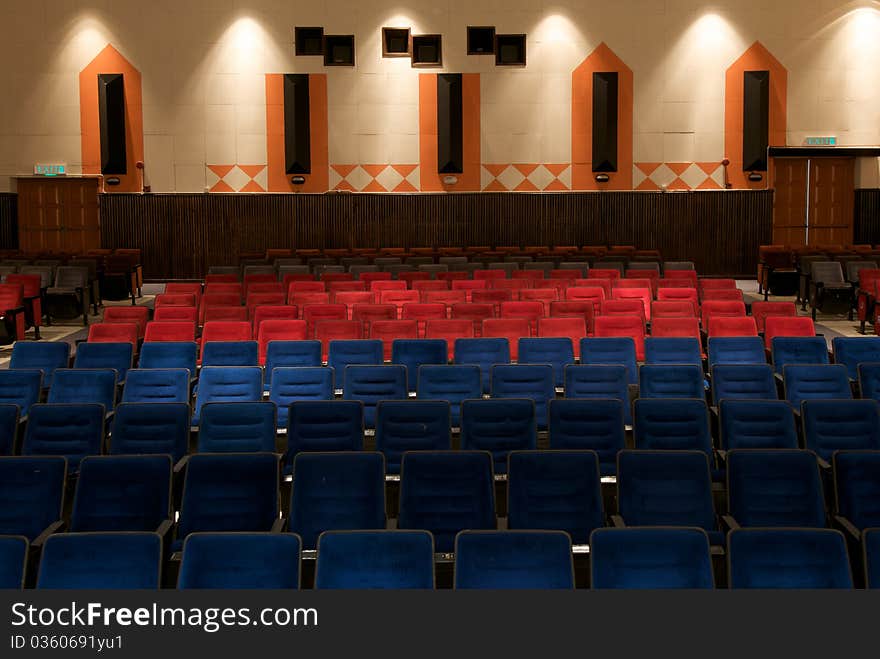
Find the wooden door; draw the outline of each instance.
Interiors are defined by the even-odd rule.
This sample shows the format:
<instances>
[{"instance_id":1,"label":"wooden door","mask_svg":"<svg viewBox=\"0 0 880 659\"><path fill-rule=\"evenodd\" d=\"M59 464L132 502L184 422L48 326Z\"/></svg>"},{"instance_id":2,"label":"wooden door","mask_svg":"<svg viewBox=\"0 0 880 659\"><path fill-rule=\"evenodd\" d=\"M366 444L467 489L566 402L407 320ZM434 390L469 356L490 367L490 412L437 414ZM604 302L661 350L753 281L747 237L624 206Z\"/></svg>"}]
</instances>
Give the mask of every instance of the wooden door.
<instances>
[{"instance_id":1,"label":"wooden door","mask_svg":"<svg viewBox=\"0 0 880 659\"><path fill-rule=\"evenodd\" d=\"M82 253L87 250L100 247L100 228L98 204L98 180L94 178L23 178L18 180L18 210L19 246L22 251L29 253L52 252Z\"/></svg>"},{"instance_id":2,"label":"wooden door","mask_svg":"<svg viewBox=\"0 0 880 659\"><path fill-rule=\"evenodd\" d=\"M808 199L807 195L808 177L808 160L804 158L778 158L773 161L772 186L775 190L773 224L773 243L794 246L806 245L807 236Z\"/></svg>"},{"instance_id":3,"label":"wooden door","mask_svg":"<svg viewBox=\"0 0 880 659\"><path fill-rule=\"evenodd\" d=\"M810 163L810 209L808 237L808 245L847 245L853 243L854 185L854 158L811 158Z\"/></svg>"}]
</instances>

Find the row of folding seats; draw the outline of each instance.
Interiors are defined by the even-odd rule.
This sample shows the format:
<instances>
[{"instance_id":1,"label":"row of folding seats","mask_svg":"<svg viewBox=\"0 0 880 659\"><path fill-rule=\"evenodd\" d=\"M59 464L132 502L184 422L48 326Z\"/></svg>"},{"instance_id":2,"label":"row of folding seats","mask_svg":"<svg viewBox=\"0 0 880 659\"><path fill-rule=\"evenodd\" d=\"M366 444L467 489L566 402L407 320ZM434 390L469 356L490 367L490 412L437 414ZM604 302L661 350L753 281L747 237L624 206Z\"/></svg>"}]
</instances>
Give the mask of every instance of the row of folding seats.
<instances>
[{"instance_id":1,"label":"row of folding seats","mask_svg":"<svg viewBox=\"0 0 880 659\"><path fill-rule=\"evenodd\" d=\"M165 455L122 458L88 458L83 464L71 518L71 530L74 534L107 532L156 533L167 549L178 553L192 534L235 531L244 533L294 531L306 549L315 549L326 530L381 530L387 528L382 455L375 453L303 453L295 461L289 518L285 524L278 505L278 459L268 454L193 456L188 466L178 522L172 525L171 462ZM700 529L703 546L730 547L739 529L827 529L828 523L815 456L807 451L731 451L728 466L728 514L720 519L714 511L707 459L699 452L622 451L619 457L617 511L610 519L615 528L685 526ZM507 529L565 531L565 555L571 557L571 543L592 546L606 521L599 484L598 457L591 451L514 452L510 455ZM432 532L437 553L458 552L456 537L461 530L496 530L491 456L484 452L438 453L426 451L404 453L397 528ZM20 497L25 491L42 493L4 515L3 535L23 535L36 547L49 546L60 527L65 466L62 458L8 458L0 460L3 488ZM858 546L878 523L871 497L880 482L880 452L838 452L835 457L836 522L851 534L850 540Z\"/></svg>"},{"instance_id":2,"label":"row of folding seats","mask_svg":"<svg viewBox=\"0 0 880 659\"><path fill-rule=\"evenodd\" d=\"M705 589L714 587L710 548L705 533L698 529L673 527L662 529L599 529L591 537L591 587L595 589ZM731 588L840 589L853 587L852 570L839 532L809 529L742 529L729 534L727 551ZM563 533L548 531L460 531L455 540L454 589L572 589L576 585L569 538ZM314 589L434 589L433 535L425 531L372 531L323 532L318 542ZM301 542L296 533L193 533L184 544L177 589L301 589ZM42 589L158 589L162 583L161 547L156 533L97 533L52 536L45 542L35 587ZM20 588L25 580L26 539L0 535L0 588ZM880 528L866 533L864 559L868 575L867 586L876 589L880 581Z\"/></svg>"}]
</instances>

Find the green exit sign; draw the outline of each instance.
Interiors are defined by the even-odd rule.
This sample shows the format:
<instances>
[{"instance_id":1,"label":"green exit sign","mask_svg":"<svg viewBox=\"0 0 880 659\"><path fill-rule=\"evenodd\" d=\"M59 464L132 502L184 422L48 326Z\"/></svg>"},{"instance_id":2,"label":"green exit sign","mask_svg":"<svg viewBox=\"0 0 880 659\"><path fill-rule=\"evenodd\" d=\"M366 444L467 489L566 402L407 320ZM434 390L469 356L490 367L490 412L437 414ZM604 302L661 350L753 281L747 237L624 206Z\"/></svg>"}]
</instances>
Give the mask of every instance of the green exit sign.
<instances>
[{"instance_id":1,"label":"green exit sign","mask_svg":"<svg viewBox=\"0 0 880 659\"><path fill-rule=\"evenodd\" d=\"M837 138L834 136L822 136L820 137L807 137L805 141L806 146L837 146Z\"/></svg>"},{"instance_id":2,"label":"green exit sign","mask_svg":"<svg viewBox=\"0 0 880 659\"><path fill-rule=\"evenodd\" d=\"M48 164L42 163L34 164L34 175L41 176L61 176L66 175L66 164L60 163Z\"/></svg>"}]
</instances>

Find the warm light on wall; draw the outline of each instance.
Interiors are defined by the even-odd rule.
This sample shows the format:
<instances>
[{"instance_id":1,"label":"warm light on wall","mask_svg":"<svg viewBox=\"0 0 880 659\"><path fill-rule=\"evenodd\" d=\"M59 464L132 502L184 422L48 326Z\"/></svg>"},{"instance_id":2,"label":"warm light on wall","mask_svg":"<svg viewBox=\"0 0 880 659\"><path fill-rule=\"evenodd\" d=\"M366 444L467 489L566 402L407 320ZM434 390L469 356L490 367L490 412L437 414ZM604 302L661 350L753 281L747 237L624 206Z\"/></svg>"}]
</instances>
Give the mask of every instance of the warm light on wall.
<instances>
[{"instance_id":1,"label":"warm light on wall","mask_svg":"<svg viewBox=\"0 0 880 659\"><path fill-rule=\"evenodd\" d=\"M845 17L850 44L853 49L860 49L868 47L876 47L877 42L880 41L880 11L870 7L862 7L852 11Z\"/></svg>"}]
</instances>

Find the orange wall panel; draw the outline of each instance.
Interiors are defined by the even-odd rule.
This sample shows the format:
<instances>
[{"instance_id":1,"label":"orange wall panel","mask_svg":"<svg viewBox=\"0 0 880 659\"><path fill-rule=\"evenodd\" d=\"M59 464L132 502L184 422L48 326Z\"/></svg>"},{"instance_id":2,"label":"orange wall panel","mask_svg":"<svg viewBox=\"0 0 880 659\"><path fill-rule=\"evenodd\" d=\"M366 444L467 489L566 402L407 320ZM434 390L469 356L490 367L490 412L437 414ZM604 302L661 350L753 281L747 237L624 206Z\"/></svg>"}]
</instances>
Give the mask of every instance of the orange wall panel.
<instances>
[{"instance_id":1,"label":"orange wall panel","mask_svg":"<svg viewBox=\"0 0 880 659\"><path fill-rule=\"evenodd\" d=\"M136 168L136 163L144 160L143 116L142 103L141 73L109 43L79 75L82 158L82 171L84 175L101 175L101 157L98 74L124 74L127 174L118 176L120 185L105 188L105 192L142 192L142 171Z\"/></svg>"},{"instance_id":2,"label":"orange wall panel","mask_svg":"<svg viewBox=\"0 0 880 659\"><path fill-rule=\"evenodd\" d=\"M326 74L309 74L310 137L311 155L311 173L303 175L306 180L304 185L295 185L290 182L291 176L286 173L285 159L284 102L284 89L283 74L267 74L265 78L266 85L267 137L268 186L269 192L298 192L323 193L329 189L329 158L327 80Z\"/></svg>"},{"instance_id":3,"label":"orange wall panel","mask_svg":"<svg viewBox=\"0 0 880 659\"><path fill-rule=\"evenodd\" d=\"M571 141L572 165L572 190L632 190L633 172L633 72L606 44L602 43L572 72L572 118ZM609 183L597 184L592 168L592 114L593 75L597 72L618 72L618 172L608 173Z\"/></svg>"}]
</instances>

